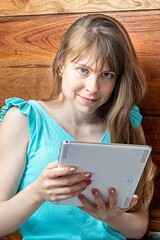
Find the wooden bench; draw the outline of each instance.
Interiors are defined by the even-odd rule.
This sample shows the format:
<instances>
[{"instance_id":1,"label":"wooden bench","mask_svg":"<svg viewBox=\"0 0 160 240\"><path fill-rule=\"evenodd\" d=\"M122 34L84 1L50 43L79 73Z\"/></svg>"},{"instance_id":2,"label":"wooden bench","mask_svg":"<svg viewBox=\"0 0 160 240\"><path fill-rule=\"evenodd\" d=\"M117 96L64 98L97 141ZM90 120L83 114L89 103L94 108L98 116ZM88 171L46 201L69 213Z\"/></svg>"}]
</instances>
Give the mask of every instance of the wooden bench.
<instances>
[{"instance_id":1,"label":"wooden bench","mask_svg":"<svg viewBox=\"0 0 160 240\"><path fill-rule=\"evenodd\" d=\"M83 14L73 14L61 15L30 16L22 17L10 17L0 18L0 107L4 105L4 99L17 96L27 100L33 98L33 99L42 98L47 96L48 89L51 89L51 85L48 77L49 73L49 67L59 44L61 36L71 23L81 16ZM146 96L143 102L140 106L141 111L144 117L142 123L146 137L147 144L151 145L153 149L152 154L153 160L157 165L159 171L160 165L160 78L159 80L160 72L160 31L159 27L160 19L160 10L154 10L152 11L111 12L105 13L117 18L122 22L128 31L132 40L138 55L139 60L146 75L148 83L148 88ZM155 193L150 208L150 218L149 231L160 231L160 172L157 173L155 184ZM20 239L16 233L0 239Z\"/></svg>"}]
</instances>

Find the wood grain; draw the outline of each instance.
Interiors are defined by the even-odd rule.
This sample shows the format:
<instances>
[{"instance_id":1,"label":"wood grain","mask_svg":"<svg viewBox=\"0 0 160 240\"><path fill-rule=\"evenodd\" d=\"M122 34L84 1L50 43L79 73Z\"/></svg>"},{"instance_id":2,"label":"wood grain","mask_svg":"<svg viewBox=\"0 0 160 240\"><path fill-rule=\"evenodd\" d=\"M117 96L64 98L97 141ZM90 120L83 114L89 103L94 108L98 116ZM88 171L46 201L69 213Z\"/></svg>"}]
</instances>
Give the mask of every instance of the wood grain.
<instances>
[{"instance_id":1,"label":"wood grain","mask_svg":"<svg viewBox=\"0 0 160 240\"><path fill-rule=\"evenodd\" d=\"M148 1L140 0L124 0L126 1L117 0L111 1L113 0L100 0L102 1L94 0L85 0L81 1L77 0L55 0L57 1L49 0L43 0L39 1L35 0L1 0L0 3L0 15L3 16L9 16L32 15L36 15L62 13L75 13L88 12L111 11L120 11L129 10L158 9L160 8L160 4L159 0L146 0Z\"/></svg>"},{"instance_id":2,"label":"wood grain","mask_svg":"<svg viewBox=\"0 0 160 240\"><path fill-rule=\"evenodd\" d=\"M21 234L17 231L14 232L6 236L2 237L0 237L0 240L21 240L22 238Z\"/></svg>"},{"instance_id":3,"label":"wood grain","mask_svg":"<svg viewBox=\"0 0 160 240\"><path fill-rule=\"evenodd\" d=\"M28 90L24 91L24 97L28 99L28 98L37 96L37 92L40 92L39 96L43 97L41 85L41 81L47 78L45 72L49 66L58 47L63 33L68 28L70 24L84 14L70 14L66 17L65 15L53 16L12 17L0 18L0 71L1 81L3 88L0 89L0 107L2 100L15 93L21 95L21 91L15 90L16 92L13 91L13 84L16 86L21 86L20 90L24 89L24 85L29 84L33 84L33 81L38 88L30 88L30 93ZM147 77L148 83L148 89L144 104L141 107L143 114L155 115L159 114L160 99L159 95L160 83L159 79L160 73L160 41L159 43L160 35L160 11L154 11L127 12L111 13L107 13L115 17L123 23L130 35L136 49L141 64ZM144 24L139 25L140 22Z\"/></svg>"},{"instance_id":4,"label":"wood grain","mask_svg":"<svg viewBox=\"0 0 160 240\"><path fill-rule=\"evenodd\" d=\"M154 162L157 166L157 174L155 178L155 190L151 206L151 214L153 209L155 211L158 209L160 209L160 171L160 117L144 117L142 123L146 139L147 144L151 146L152 146L152 151L151 155ZM159 220L159 224L160 226L160 222Z\"/></svg>"},{"instance_id":5,"label":"wood grain","mask_svg":"<svg viewBox=\"0 0 160 240\"><path fill-rule=\"evenodd\" d=\"M0 69L2 76L6 76L0 79L0 100L1 106L4 105L4 99L14 97L14 96L26 99L26 100L31 99L39 99L48 97L50 92L51 92L52 87L50 86L52 85L50 81L49 80L49 69L44 67L43 65L40 65L36 66L24 66L17 70L17 68L6 68Z\"/></svg>"},{"instance_id":6,"label":"wood grain","mask_svg":"<svg viewBox=\"0 0 160 240\"><path fill-rule=\"evenodd\" d=\"M148 116L143 118L142 124L146 138L146 140L147 144L151 144L152 148L152 154L156 155L159 159L159 165L160 163L160 117L152 117Z\"/></svg>"},{"instance_id":7,"label":"wood grain","mask_svg":"<svg viewBox=\"0 0 160 240\"><path fill-rule=\"evenodd\" d=\"M149 227L150 231L155 231L160 232L160 209L157 209L150 211L150 220Z\"/></svg>"}]
</instances>

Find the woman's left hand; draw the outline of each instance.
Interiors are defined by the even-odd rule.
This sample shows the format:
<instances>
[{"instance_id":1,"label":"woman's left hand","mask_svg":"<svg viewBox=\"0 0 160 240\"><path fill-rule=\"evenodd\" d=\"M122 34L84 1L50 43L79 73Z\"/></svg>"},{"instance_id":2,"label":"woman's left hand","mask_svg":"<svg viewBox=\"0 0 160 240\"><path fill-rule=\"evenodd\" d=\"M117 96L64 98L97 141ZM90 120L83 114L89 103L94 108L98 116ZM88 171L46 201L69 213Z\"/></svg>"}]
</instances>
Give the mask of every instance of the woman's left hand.
<instances>
[{"instance_id":1,"label":"woman's left hand","mask_svg":"<svg viewBox=\"0 0 160 240\"><path fill-rule=\"evenodd\" d=\"M131 208L136 205L138 197L137 195L133 195L133 197L130 203L130 205L128 209L122 209L118 208L117 203L117 194L114 188L110 188L109 191L109 200L108 204L106 204L102 197L100 193L97 189L93 189L92 192L93 195L96 203L96 205L93 205L83 194L79 194L78 197L81 202L83 205L83 207L80 207L80 209L88 213L99 220L103 221L107 223L108 223L112 222L113 218L114 218L121 215Z\"/></svg>"}]
</instances>

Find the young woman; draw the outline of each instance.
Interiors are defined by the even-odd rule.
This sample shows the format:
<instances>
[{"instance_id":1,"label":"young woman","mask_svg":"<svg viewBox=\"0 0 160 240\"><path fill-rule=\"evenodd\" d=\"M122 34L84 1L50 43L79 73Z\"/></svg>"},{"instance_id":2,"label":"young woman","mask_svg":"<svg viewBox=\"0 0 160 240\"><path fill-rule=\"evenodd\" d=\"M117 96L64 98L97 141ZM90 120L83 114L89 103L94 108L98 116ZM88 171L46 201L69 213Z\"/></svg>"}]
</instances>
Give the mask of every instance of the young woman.
<instances>
[{"instance_id":1,"label":"young woman","mask_svg":"<svg viewBox=\"0 0 160 240\"><path fill-rule=\"evenodd\" d=\"M104 142L139 144L146 144L141 124L142 117L137 106L144 95L146 83L137 61L136 55L130 39L124 27L115 19L103 14L91 14L78 19L65 33L52 65L54 88L51 96L45 101L37 101L33 100L27 101L17 98L7 99L1 113L0 138L0 183L1 187L0 202L0 237L18 229L25 239L37 239L76 240L81 239L86 240L140 238L145 234L148 224L148 209L153 193L153 180L155 169L151 159L149 159L135 194L132 199L129 210L125 211L117 207L117 194L115 188L106 189L109 193L109 202L105 203L97 188L91 191L98 206L93 206L83 194L83 190L92 183L92 172L77 173L75 166L57 168L57 160L62 140L68 140L92 142ZM81 201L83 205L82 209L72 206L56 206L55 201L71 198L76 195Z\"/></svg>"}]
</instances>

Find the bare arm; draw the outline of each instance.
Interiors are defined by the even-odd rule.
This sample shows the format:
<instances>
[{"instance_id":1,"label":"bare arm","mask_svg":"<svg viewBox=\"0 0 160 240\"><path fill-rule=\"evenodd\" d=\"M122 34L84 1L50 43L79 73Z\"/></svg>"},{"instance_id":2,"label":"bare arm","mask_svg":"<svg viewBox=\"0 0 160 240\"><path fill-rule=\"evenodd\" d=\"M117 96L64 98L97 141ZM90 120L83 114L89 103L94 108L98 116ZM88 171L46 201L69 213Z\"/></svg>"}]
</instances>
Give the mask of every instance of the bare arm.
<instances>
[{"instance_id":1,"label":"bare arm","mask_svg":"<svg viewBox=\"0 0 160 240\"><path fill-rule=\"evenodd\" d=\"M30 194L31 197L28 198L28 191L32 190L29 188L19 193L14 197L13 197L16 193L24 171L25 167L25 156L29 138L28 134L27 119L23 114L21 114L17 108L13 108L8 111L4 120L0 126L0 154L1 152L0 161L0 183L1 187L0 202L0 235L4 235L17 229L21 223L25 221L27 217L33 213L39 205L35 203L34 194Z\"/></svg>"},{"instance_id":2,"label":"bare arm","mask_svg":"<svg viewBox=\"0 0 160 240\"><path fill-rule=\"evenodd\" d=\"M126 238L139 239L143 237L147 230L148 226L148 211L145 212L140 209L139 209L134 212L126 212L121 215L114 218L112 218L111 223L109 220L109 225L114 229L115 229L123 234Z\"/></svg>"},{"instance_id":3,"label":"bare arm","mask_svg":"<svg viewBox=\"0 0 160 240\"><path fill-rule=\"evenodd\" d=\"M0 236L6 235L14 231L29 218L45 200L53 202L73 197L84 190L87 186L88 173L74 173L75 169L72 167L57 168L57 162L55 162L48 164L36 181L21 191L17 193L17 191L25 169L26 159L26 153L29 140L28 126L27 117L20 112L17 108L14 107L8 111L0 127L0 184L1 188L0 201Z\"/></svg>"}]
</instances>

